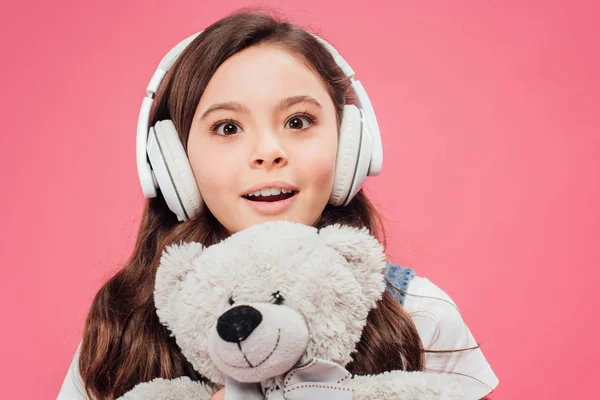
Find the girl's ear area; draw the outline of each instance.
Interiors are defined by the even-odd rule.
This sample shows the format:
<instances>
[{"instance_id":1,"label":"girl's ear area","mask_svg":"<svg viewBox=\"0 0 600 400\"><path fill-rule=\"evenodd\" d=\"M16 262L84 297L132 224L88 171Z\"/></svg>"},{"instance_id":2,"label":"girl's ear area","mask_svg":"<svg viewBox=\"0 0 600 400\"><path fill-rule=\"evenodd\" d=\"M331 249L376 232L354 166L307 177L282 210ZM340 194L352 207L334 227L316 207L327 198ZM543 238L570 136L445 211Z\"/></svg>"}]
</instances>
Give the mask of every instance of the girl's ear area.
<instances>
[{"instance_id":1,"label":"girl's ear area","mask_svg":"<svg viewBox=\"0 0 600 400\"><path fill-rule=\"evenodd\" d=\"M383 274L386 264L386 258L383 246L374 236L372 236L366 227L358 228L337 224L333 224L319 229L319 235L326 245L336 251L345 258L351 268L356 279L359 283L368 299L375 301L379 299L385 289L385 282Z\"/></svg>"},{"instance_id":2,"label":"girl's ear area","mask_svg":"<svg viewBox=\"0 0 600 400\"><path fill-rule=\"evenodd\" d=\"M177 296L188 274L196 269L194 261L202 254L204 247L201 243L195 242L182 242L166 246L162 253L156 275L154 295L155 306L161 322L168 323L172 315L175 315L175 308Z\"/></svg>"}]
</instances>

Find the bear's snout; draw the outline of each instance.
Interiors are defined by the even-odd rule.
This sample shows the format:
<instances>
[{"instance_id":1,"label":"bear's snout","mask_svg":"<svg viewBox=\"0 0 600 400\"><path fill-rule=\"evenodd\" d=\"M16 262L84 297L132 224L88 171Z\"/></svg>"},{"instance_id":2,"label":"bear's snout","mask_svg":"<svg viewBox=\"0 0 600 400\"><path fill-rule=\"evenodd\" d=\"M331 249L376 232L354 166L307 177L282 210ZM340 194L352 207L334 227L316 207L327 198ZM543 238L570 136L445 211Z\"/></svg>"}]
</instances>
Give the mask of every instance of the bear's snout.
<instances>
[{"instance_id":1,"label":"bear's snout","mask_svg":"<svg viewBox=\"0 0 600 400\"><path fill-rule=\"evenodd\" d=\"M217 323L217 331L219 335L224 341L236 343L241 342L250 336L255 329L259 326L262 321L262 315L259 311L252 307L247 305L241 305L230 309L219 317Z\"/></svg>"}]
</instances>

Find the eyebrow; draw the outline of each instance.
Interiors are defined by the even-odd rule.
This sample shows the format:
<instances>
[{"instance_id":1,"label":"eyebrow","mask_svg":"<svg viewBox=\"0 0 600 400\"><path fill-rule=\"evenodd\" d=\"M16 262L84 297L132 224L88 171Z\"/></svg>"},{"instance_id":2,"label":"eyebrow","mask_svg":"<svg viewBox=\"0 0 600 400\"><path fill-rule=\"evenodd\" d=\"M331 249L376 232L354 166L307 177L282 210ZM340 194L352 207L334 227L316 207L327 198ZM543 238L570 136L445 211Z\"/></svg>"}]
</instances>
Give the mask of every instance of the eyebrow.
<instances>
[{"instance_id":1,"label":"eyebrow","mask_svg":"<svg viewBox=\"0 0 600 400\"><path fill-rule=\"evenodd\" d=\"M317 100L310 96L302 95L294 96L288 97L280 101L275 107L275 111L278 112L289 108L298 103L312 103L320 109L324 108ZM236 102L227 102L223 103L212 104L201 116L199 120L204 120L211 114L219 110L225 110L243 113L249 113L249 109L243 105Z\"/></svg>"}]
</instances>

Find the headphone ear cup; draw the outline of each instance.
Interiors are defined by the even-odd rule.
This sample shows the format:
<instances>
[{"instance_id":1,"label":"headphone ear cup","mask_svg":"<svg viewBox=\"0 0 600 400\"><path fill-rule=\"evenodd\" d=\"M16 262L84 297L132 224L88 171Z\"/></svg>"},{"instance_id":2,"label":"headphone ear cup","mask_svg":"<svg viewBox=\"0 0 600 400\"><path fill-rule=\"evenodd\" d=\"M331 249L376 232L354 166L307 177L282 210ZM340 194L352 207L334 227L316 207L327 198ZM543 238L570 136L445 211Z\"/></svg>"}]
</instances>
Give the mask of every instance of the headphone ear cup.
<instances>
[{"instance_id":1,"label":"headphone ear cup","mask_svg":"<svg viewBox=\"0 0 600 400\"><path fill-rule=\"evenodd\" d=\"M164 120L157 122L151 130L148 145L148 154L161 192L170 209L177 215L180 221L188 220L199 213L204 205L188 158L172 120Z\"/></svg>"},{"instance_id":2,"label":"headphone ear cup","mask_svg":"<svg viewBox=\"0 0 600 400\"><path fill-rule=\"evenodd\" d=\"M333 187L329 202L331 204L337 206L346 204L350 193L355 176L361 140L362 130L362 123L360 111L355 105L345 105L340 130Z\"/></svg>"}]
</instances>

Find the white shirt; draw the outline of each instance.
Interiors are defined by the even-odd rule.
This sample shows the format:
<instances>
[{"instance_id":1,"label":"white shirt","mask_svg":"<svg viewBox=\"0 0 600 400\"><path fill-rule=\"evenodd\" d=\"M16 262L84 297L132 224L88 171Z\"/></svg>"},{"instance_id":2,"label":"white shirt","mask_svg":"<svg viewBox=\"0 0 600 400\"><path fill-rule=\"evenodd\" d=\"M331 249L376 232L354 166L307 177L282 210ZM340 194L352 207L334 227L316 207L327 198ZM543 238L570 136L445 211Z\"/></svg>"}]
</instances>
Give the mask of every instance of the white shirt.
<instances>
[{"instance_id":1,"label":"white shirt","mask_svg":"<svg viewBox=\"0 0 600 400\"><path fill-rule=\"evenodd\" d=\"M454 350L475 347L477 343L464 321L458 309L452 299L441 289L426 278L415 276L409 283L406 297L404 301L404 308L411 316L419 333L423 346L425 350ZM499 381L487 361L480 348L476 349L449 353L425 353L425 370L451 372L460 380L464 390L464 400L470 400L480 399L491 392L498 385Z\"/></svg>"},{"instance_id":2,"label":"white shirt","mask_svg":"<svg viewBox=\"0 0 600 400\"><path fill-rule=\"evenodd\" d=\"M404 308L412 317L425 349L430 350L450 350L467 348L477 346L476 342L451 298L442 290L426 278L415 276L409 283L406 297L404 301ZM464 400L477 400L489 393L498 385L499 381L479 348L477 349L451 353L425 353L425 370L452 372L470 376L471 378L460 375L456 375L463 385L465 393ZM77 349L58 396L56 400L88 400L81 377L78 370L78 361L81 343Z\"/></svg>"}]
</instances>

